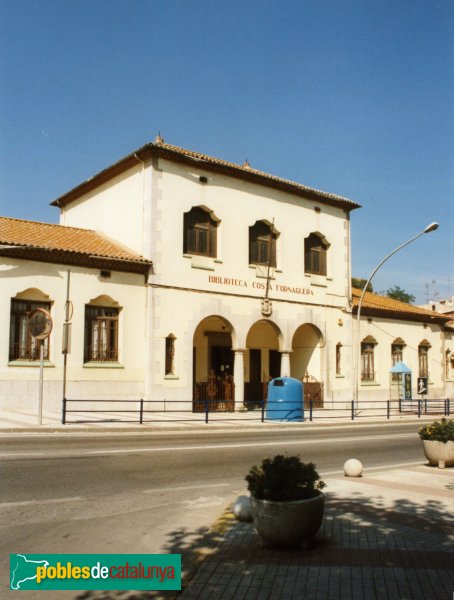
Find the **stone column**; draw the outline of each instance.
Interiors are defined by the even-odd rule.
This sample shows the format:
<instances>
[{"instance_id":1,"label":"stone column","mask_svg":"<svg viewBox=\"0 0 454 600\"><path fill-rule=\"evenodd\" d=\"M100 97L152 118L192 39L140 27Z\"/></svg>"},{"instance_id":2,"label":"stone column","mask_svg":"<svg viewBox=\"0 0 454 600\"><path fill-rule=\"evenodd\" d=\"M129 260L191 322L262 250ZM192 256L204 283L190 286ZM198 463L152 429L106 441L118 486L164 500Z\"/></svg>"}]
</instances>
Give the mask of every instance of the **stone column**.
<instances>
[{"instance_id":1,"label":"stone column","mask_svg":"<svg viewBox=\"0 0 454 600\"><path fill-rule=\"evenodd\" d=\"M234 349L234 363L233 374L235 389L235 411L240 411L244 410L244 355L245 349Z\"/></svg>"},{"instance_id":2,"label":"stone column","mask_svg":"<svg viewBox=\"0 0 454 600\"><path fill-rule=\"evenodd\" d=\"M290 354L291 350L286 350L281 352L281 377L290 377Z\"/></svg>"}]
</instances>

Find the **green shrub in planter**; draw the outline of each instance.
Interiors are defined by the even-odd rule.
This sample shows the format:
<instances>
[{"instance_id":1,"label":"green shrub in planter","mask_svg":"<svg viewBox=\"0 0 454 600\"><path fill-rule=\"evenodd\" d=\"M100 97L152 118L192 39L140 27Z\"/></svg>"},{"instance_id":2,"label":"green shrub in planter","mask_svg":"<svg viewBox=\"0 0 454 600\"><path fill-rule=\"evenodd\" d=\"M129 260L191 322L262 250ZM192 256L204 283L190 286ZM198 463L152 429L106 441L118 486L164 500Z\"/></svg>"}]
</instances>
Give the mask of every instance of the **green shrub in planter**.
<instances>
[{"instance_id":1,"label":"green shrub in planter","mask_svg":"<svg viewBox=\"0 0 454 600\"><path fill-rule=\"evenodd\" d=\"M251 467L245 479L248 484L248 489L252 496L261 500L266 500L278 502L284 502L300 500L311 498L317 495L319 490L323 489L325 485L317 472L313 463L303 463L299 456L291 456L277 455L272 458L265 458L259 466L255 465Z\"/></svg>"},{"instance_id":2,"label":"green shrub in planter","mask_svg":"<svg viewBox=\"0 0 454 600\"><path fill-rule=\"evenodd\" d=\"M419 435L422 440L437 441L441 442L445 444L450 441L454 441L454 420L450 419L442 418L441 422L439 421L434 421L433 423L422 426L419 429Z\"/></svg>"}]
</instances>

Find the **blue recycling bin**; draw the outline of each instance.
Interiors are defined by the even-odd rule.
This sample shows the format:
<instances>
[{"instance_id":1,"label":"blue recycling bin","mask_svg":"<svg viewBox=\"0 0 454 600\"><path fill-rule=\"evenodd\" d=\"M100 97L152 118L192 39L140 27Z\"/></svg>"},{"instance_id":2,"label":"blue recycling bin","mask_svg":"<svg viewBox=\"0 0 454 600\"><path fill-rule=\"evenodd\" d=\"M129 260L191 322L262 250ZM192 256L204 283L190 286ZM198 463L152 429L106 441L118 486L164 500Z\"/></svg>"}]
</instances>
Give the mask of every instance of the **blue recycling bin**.
<instances>
[{"instance_id":1,"label":"blue recycling bin","mask_svg":"<svg viewBox=\"0 0 454 600\"><path fill-rule=\"evenodd\" d=\"M279 377L270 381L268 385L268 395L266 411L266 420L292 421L304 421L303 383L295 378L287 377Z\"/></svg>"}]
</instances>

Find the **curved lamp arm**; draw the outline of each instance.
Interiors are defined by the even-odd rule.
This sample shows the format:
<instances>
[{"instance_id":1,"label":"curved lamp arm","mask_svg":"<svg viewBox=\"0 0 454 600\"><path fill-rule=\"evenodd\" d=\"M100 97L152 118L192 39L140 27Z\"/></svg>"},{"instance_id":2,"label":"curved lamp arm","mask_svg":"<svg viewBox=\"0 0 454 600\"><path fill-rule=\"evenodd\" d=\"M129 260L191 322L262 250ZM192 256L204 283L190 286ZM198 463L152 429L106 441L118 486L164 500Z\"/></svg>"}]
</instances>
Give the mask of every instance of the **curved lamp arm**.
<instances>
[{"instance_id":1,"label":"curved lamp arm","mask_svg":"<svg viewBox=\"0 0 454 600\"><path fill-rule=\"evenodd\" d=\"M354 382L355 382L353 398L355 408L357 409L359 384L359 358L360 350L359 346L360 342L360 317L363 300L369 284L376 273L388 259L403 248L411 243L424 234L435 230L440 226L436 221L427 226L424 230L419 233L399 246L383 258L379 264L374 269L367 280L367 281L363 288L358 305L356 320L356 330L357 338L355 346L355 363Z\"/></svg>"}]
</instances>

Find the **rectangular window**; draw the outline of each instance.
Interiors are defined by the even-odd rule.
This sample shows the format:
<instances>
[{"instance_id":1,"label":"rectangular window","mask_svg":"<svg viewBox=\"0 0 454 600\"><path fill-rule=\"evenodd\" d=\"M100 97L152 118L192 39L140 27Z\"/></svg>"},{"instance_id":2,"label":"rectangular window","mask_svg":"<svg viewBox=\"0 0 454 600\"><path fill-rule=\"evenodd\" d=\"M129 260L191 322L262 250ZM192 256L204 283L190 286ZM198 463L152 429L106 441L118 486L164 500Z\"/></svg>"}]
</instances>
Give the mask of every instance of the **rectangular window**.
<instances>
[{"instance_id":1,"label":"rectangular window","mask_svg":"<svg viewBox=\"0 0 454 600\"><path fill-rule=\"evenodd\" d=\"M374 345L367 343L361 343L361 381L374 381Z\"/></svg>"},{"instance_id":2,"label":"rectangular window","mask_svg":"<svg viewBox=\"0 0 454 600\"><path fill-rule=\"evenodd\" d=\"M271 267L276 267L276 235L272 233L270 227L260 221L254 226L249 228L249 264L258 265L268 265Z\"/></svg>"},{"instance_id":3,"label":"rectangular window","mask_svg":"<svg viewBox=\"0 0 454 600\"><path fill-rule=\"evenodd\" d=\"M217 223L207 211L198 207L194 207L188 213L184 213L183 249L184 253L200 255L205 256L216 257L217 250L216 246L217 228Z\"/></svg>"},{"instance_id":4,"label":"rectangular window","mask_svg":"<svg viewBox=\"0 0 454 600\"><path fill-rule=\"evenodd\" d=\"M175 344L175 338L172 334L166 338L165 343L165 375L174 375L174 366Z\"/></svg>"},{"instance_id":5,"label":"rectangular window","mask_svg":"<svg viewBox=\"0 0 454 600\"><path fill-rule=\"evenodd\" d=\"M28 326L28 319L30 314L37 309L41 308L50 312L50 303L36 302L24 300L17 300L11 299L10 326L9 349L9 361L20 360L27 360L34 361L40 359L40 342L31 336ZM43 343L44 347L44 359L49 361L49 338L46 338Z\"/></svg>"},{"instance_id":6,"label":"rectangular window","mask_svg":"<svg viewBox=\"0 0 454 600\"><path fill-rule=\"evenodd\" d=\"M85 310L85 327L84 350L84 362L118 362L118 319L119 309L86 305Z\"/></svg>"},{"instance_id":7,"label":"rectangular window","mask_svg":"<svg viewBox=\"0 0 454 600\"><path fill-rule=\"evenodd\" d=\"M418 346L419 369L419 377L429 377L428 364L428 357L429 347L425 346Z\"/></svg>"},{"instance_id":8,"label":"rectangular window","mask_svg":"<svg viewBox=\"0 0 454 600\"><path fill-rule=\"evenodd\" d=\"M392 358L392 366L396 365L396 363L403 361L403 345L399 344L392 344L391 348ZM395 381L399 381L400 379L400 374L398 373L393 373L392 376L392 380Z\"/></svg>"},{"instance_id":9,"label":"rectangular window","mask_svg":"<svg viewBox=\"0 0 454 600\"><path fill-rule=\"evenodd\" d=\"M312 234L307 238L305 240L305 272L309 274L317 274L326 276L327 272L326 262L327 246L316 234Z\"/></svg>"},{"instance_id":10,"label":"rectangular window","mask_svg":"<svg viewBox=\"0 0 454 600\"><path fill-rule=\"evenodd\" d=\"M339 343L336 346L336 375L341 375L342 371L341 366L341 353L342 345L343 344Z\"/></svg>"}]
</instances>

